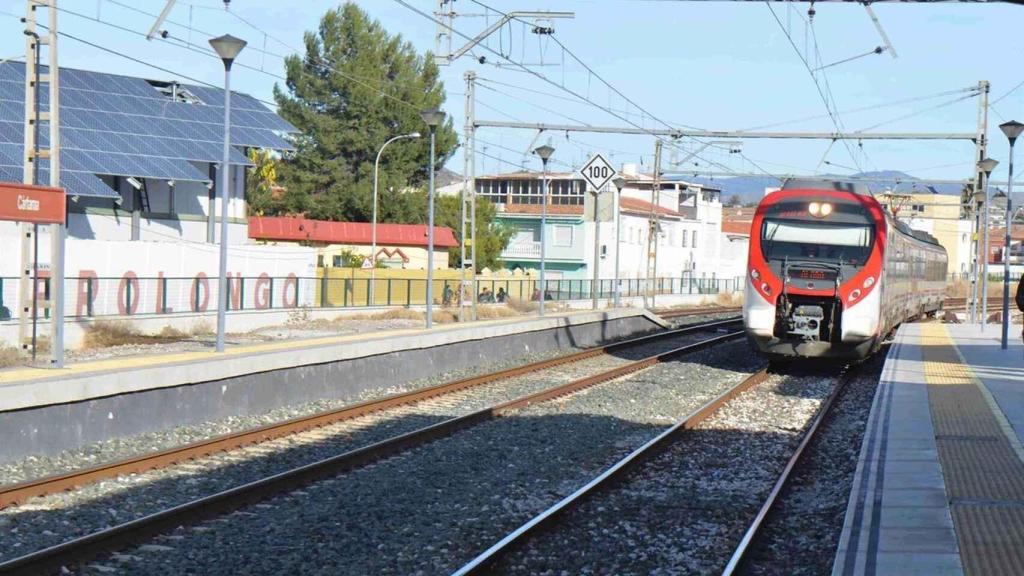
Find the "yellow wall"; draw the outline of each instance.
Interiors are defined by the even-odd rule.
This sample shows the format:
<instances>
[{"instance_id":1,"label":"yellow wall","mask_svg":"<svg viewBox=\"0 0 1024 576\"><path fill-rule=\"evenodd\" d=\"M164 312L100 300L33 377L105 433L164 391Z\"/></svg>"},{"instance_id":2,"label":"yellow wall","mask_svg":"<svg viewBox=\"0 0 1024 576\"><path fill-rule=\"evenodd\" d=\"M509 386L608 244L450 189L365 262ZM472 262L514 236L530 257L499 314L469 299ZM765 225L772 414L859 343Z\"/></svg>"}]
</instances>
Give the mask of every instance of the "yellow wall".
<instances>
[{"instance_id":1,"label":"yellow wall","mask_svg":"<svg viewBox=\"0 0 1024 576\"><path fill-rule=\"evenodd\" d=\"M968 237L966 245L963 240L960 219L960 206L961 200L959 196L924 193L920 194L894 194L895 201L890 201L887 194L883 196L885 204L899 206L899 218L913 228L919 228L933 235L940 244L946 249L948 258L947 273L960 272L958 262L969 259L970 247ZM913 212L911 207L916 204L923 205L924 212Z\"/></svg>"},{"instance_id":2,"label":"yellow wall","mask_svg":"<svg viewBox=\"0 0 1024 576\"><path fill-rule=\"evenodd\" d=\"M316 291L316 305L337 306L360 306L369 305L369 288L372 281L374 287L373 305L421 305L425 304L426 280L426 270L377 269L373 271L353 268L319 268L317 274L319 280ZM480 289L486 287L495 292L502 287L515 299L528 300L535 287L535 280L531 277L488 274L477 275ZM442 305L444 288L446 284L457 292L460 278L460 270L438 270L434 272L433 296L434 304ZM467 280L472 279L472 271L466 271ZM325 272L328 279L323 280ZM457 300L453 299L453 304L457 304Z\"/></svg>"},{"instance_id":3,"label":"yellow wall","mask_svg":"<svg viewBox=\"0 0 1024 576\"><path fill-rule=\"evenodd\" d=\"M400 250L410 260L401 267L407 270L426 270L428 251L425 247L401 246L378 244L378 254L383 248L391 251ZM332 268L334 255L341 256L343 252L347 251L369 257L371 253L371 246L363 245L341 245L334 244L318 247L318 255L323 255L323 265ZM448 251L445 247L434 251L434 269L447 269L449 265L448 260ZM399 258L396 253L395 258Z\"/></svg>"}]
</instances>

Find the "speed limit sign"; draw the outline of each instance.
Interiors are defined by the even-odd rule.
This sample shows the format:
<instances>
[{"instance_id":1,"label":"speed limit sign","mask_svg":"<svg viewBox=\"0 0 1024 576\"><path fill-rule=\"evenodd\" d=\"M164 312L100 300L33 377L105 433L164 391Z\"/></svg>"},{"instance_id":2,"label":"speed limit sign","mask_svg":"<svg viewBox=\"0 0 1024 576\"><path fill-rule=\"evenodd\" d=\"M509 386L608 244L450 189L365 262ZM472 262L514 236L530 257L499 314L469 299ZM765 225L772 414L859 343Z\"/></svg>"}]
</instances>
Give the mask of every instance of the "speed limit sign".
<instances>
[{"instance_id":1,"label":"speed limit sign","mask_svg":"<svg viewBox=\"0 0 1024 576\"><path fill-rule=\"evenodd\" d=\"M610 180L616 176L616 170L599 154L595 154L584 166L581 170L581 174L585 180L589 183L593 190L598 191L602 189Z\"/></svg>"}]
</instances>

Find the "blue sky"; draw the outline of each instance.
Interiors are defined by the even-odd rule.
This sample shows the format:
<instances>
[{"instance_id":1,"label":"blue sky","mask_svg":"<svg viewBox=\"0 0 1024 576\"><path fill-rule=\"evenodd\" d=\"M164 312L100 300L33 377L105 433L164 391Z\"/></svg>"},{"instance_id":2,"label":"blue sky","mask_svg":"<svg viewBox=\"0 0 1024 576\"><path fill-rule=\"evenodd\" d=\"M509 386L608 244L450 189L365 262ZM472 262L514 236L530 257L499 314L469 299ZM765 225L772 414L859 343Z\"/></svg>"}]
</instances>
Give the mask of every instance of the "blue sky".
<instances>
[{"instance_id":1,"label":"blue sky","mask_svg":"<svg viewBox=\"0 0 1024 576\"><path fill-rule=\"evenodd\" d=\"M764 3L585 0L534 1L481 0L502 11L521 9L574 11L575 19L554 21L555 36L592 69L658 121L645 117L571 61L562 67L560 48L518 28L491 39L493 49L511 46L511 57L537 63L543 49L546 66L533 68L559 85L554 87L529 74L465 58L442 70L449 96L446 107L461 132L465 70L473 70L485 80L478 90L478 118L568 123L564 116L595 125L625 125L624 121L596 107L574 102L559 86L570 88L646 127L661 126L660 122L718 130L756 127L826 113L810 75L784 33L786 26L800 51L804 46L807 4L774 6L781 28ZM1024 8L1002 4L873 4L899 56L872 55L825 69L825 73L842 122L851 131L917 113L877 129L889 131L973 132L978 104L974 98L931 109L959 97L955 94L859 112L847 111L966 88L983 79L991 82L993 101L1024 80L1019 39ZM715 147L704 151L686 168L699 171L844 172L845 168L898 169L926 178L965 178L971 176L973 147L969 142L864 142L863 150L853 143L853 158L843 145L822 142L756 140L743 143L741 156ZM251 42L239 60L266 72L236 68L234 87L268 101L283 69L280 57L302 46L302 32L315 29L322 13L338 3L322 1L233 0L228 14L220 0L178 1L168 27L174 38L206 47L204 33L232 33ZM151 41L108 24L145 33L153 19L125 7L130 5L155 14L164 6L161 0L61 0L60 30L174 72L217 84L222 81L219 62L169 42ZM866 52L883 43L862 5L818 3L813 28L823 64ZM544 134L540 140L554 145L560 166L578 166L592 152L604 152L615 163L649 161L655 144L650 136ZM64 66L165 79L172 75L62 37L59 55ZM422 51L433 49L434 24L392 0L358 1L374 17ZM477 171L511 170L520 163L535 134L523 131L482 129L478 135L489 156L477 158ZM991 156L1003 162L994 177L1005 178L1007 146L996 124L1015 117L1024 121L1024 86L995 104L990 115ZM0 5L0 58L23 55L24 44L17 18L25 8L22 0L4 0ZM485 9L469 0L456 0L456 28L472 36L486 25ZM832 131L832 121L825 117L778 126L772 129ZM434 10L433 0L407 0L425 13ZM683 141L675 155L678 159L697 144ZM461 172L462 158L457 153L448 166ZM501 59L481 49L492 63Z\"/></svg>"}]
</instances>

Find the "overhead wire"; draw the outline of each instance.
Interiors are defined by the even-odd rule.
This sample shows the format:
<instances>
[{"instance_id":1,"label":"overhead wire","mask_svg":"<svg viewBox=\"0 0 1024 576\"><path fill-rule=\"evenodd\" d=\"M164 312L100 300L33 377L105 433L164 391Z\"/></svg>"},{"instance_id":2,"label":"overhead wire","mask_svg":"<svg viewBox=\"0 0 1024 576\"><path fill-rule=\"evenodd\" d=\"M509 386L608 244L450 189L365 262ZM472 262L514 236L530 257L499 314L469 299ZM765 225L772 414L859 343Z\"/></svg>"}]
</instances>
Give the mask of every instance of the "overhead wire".
<instances>
[{"instance_id":1,"label":"overhead wire","mask_svg":"<svg viewBox=\"0 0 1024 576\"><path fill-rule=\"evenodd\" d=\"M798 48L790 33L780 19L768 0L765 4L769 11L807 71L810 76L818 94L825 106L828 114L837 132L843 132L841 125L832 108L832 104L804 54ZM847 150L851 158L859 169L859 162L848 142L844 138L843 143ZM808 26L811 29L813 37L813 26ZM827 79L827 75L823 74L821 75Z\"/></svg>"},{"instance_id":2,"label":"overhead wire","mask_svg":"<svg viewBox=\"0 0 1024 576\"><path fill-rule=\"evenodd\" d=\"M305 54L302 58L313 66L322 70L334 73L371 90L392 101L405 105L418 111L416 106L384 91L380 85L373 85L373 80L358 77L347 72L340 70L317 57L317 61L310 61ZM214 58L219 59L218 55L210 49L191 43L170 34L166 37L156 35L155 39ZM58 10L103 24L144 37L145 33L58 6ZM264 69L240 62L235 62L236 66L264 74L271 77L287 82L287 78ZM115 0L106 1L144 15L156 18L156 15ZM214 37L211 33L175 22L168 19L167 22L199 33L209 37ZM303 52L281 41L271 36L276 41L295 51L297 56ZM267 52L268 54L284 60L288 56ZM259 32L264 33L262 30L245 21L250 26ZM263 52L255 47L257 52Z\"/></svg>"},{"instance_id":3,"label":"overhead wire","mask_svg":"<svg viewBox=\"0 0 1024 576\"><path fill-rule=\"evenodd\" d=\"M550 85L578 98L581 102L602 110L634 127L649 133L654 137L674 148L677 144L674 139L667 139L650 132L648 128L613 110L594 101L590 98L553 80L546 75L536 71L481 42L478 46L502 58L514 66ZM673 130L679 128L667 124L645 110L608 83L556 39L556 43L587 69L593 77L597 77L599 80L648 117L658 121ZM405 0L394 0L396 3L430 21L469 41L474 40L470 36L443 22ZM476 4L500 14L506 14L477 0L473 0Z\"/></svg>"}]
</instances>

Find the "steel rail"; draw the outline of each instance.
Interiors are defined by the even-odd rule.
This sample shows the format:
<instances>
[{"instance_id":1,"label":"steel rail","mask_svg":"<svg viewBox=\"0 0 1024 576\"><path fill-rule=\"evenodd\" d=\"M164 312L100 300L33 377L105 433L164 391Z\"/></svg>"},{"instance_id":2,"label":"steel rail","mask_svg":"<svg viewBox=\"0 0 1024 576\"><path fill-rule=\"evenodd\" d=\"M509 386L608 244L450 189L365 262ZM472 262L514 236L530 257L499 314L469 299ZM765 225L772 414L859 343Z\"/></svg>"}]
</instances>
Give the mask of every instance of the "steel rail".
<instances>
[{"instance_id":1,"label":"steel rail","mask_svg":"<svg viewBox=\"0 0 1024 576\"><path fill-rule=\"evenodd\" d=\"M659 311L657 310L652 310L655 314L664 319L669 319L693 316L728 313L741 311L742 307L717 307L715 308L676 310L667 309Z\"/></svg>"},{"instance_id":2,"label":"steel rail","mask_svg":"<svg viewBox=\"0 0 1024 576\"><path fill-rule=\"evenodd\" d=\"M217 436L173 448L118 460L88 468L0 487L0 509L25 502L30 498L71 489L119 475L138 473L209 455L275 439L400 406L405 405L557 366L587 359L648 342L672 337L711 328L724 327L738 322L740 318L729 318L690 325L681 328L638 337L517 367L429 387L395 394L381 398L255 428Z\"/></svg>"},{"instance_id":3,"label":"steel rail","mask_svg":"<svg viewBox=\"0 0 1024 576\"><path fill-rule=\"evenodd\" d=\"M661 353L584 378L566 383L462 416L457 417L239 486L77 538L0 563L0 574L27 575L57 571L64 567L79 565L105 552L110 552L170 530L220 516L242 507L303 486L320 479L355 469L492 419L512 411L569 394L647 368L665 360L697 351L744 336L741 329Z\"/></svg>"},{"instance_id":4,"label":"steel rail","mask_svg":"<svg viewBox=\"0 0 1024 576\"><path fill-rule=\"evenodd\" d=\"M836 385L819 410L815 418L804 434L800 443L789 459L787 463L755 517L744 534L722 573L723 576L732 576L743 564L754 540L768 515L771 511L786 485L793 471L800 460L806 448L814 438L823 420L827 417L834 402L853 375L848 371L844 371L839 377Z\"/></svg>"},{"instance_id":5,"label":"steel rail","mask_svg":"<svg viewBox=\"0 0 1024 576\"><path fill-rule=\"evenodd\" d=\"M722 394L708 402L671 427L665 430L617 462L586 484L516 529L456 571L452 576L462 576L481 573L530 534L542 527L548 525L561 513L579 504L595 492L622 478L632 466L660 451L671 443L682 431L694 428L709 417L730 400L752 387L766 380L768 373L763 369L751 375Z\"/></svg>"}]
</instances>

